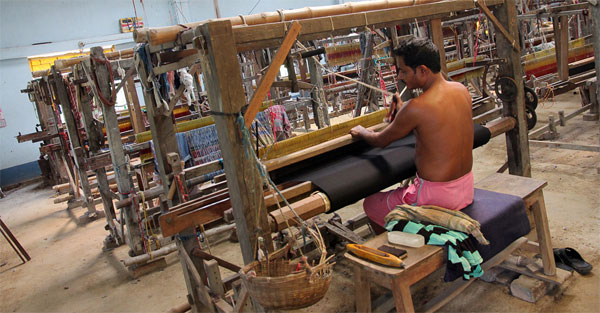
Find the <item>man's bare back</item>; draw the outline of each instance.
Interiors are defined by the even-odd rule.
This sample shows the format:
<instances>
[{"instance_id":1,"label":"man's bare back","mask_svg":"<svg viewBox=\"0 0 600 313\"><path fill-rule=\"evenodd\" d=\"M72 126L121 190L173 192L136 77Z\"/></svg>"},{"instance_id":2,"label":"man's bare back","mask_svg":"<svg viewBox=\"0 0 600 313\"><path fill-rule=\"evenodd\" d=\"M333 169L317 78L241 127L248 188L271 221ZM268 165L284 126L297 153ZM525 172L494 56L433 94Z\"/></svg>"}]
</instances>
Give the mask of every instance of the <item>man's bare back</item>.
<instances>
[{"instance_id":1,"label":"man's bare back","mask_svg":"<svg viewBox=\"0 0 600 313\"><path fill-rule=\"evenodd\" d=\"M450 181L461 177L472 170L473 129L471 98L467 90L461 83L442 81L435 84L419 97L409 102L405 107L410 107L406 112L411 112L408 117L416 119L416 126L413 131L417 138L416 153L416 165L419 176L425 180L441 182Z\"/></svg>"}]
</instances>

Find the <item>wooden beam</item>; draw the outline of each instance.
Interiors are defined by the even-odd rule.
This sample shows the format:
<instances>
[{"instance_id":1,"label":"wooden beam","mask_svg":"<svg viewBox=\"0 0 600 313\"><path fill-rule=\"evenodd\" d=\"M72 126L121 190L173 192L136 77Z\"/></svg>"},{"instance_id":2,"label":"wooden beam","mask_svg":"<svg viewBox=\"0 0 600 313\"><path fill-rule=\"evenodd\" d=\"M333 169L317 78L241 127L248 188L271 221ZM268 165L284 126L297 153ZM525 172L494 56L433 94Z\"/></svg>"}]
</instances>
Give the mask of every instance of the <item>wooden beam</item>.
<instances>
[{"instance_id":1,"label":"wooden beam","mask_svg":"<svg viewBox=\"0 0 600 313\"><path fill-rule=\"evenodd\" d=\"M447 74L446 55L445 53L444 40L442 28L441 19L437 18L431 20L431 34L433 43L435 44L439 51L440 56L440 60L441 70L444 74Z\"/></svg>"},{"instance_id":2,"label":"wooden beam","mask_svg":"<svg viewBox=\"0 0 600 313\"><path fill-rule=\"evenodd\" d=\"M105 129L112 162L115 172L115 177L119 192L119 197L121 200L129 196L133 190L128 173L128 164L125 155L118 125L118 120L114 106L107 106L99 100L102 111ZM106 59L102 47L91 47L91 59L84 60L84 65L90 69L95 73L97 84L97 93L101 93L105 99L111 99L112 94L110 76L108 68L105 64L100 63L96 61ZM127 227L126 240L133 255L139 255L143 253L143 249L142 236L138 227L137 208L131 205L124 210L125 223Z\"/></svg>"},{"instance_id":3,"label":"wooden beam","mask_svg":"<svg viewBox=\"0 0 600 313\"><path fill-rule=\"evenodd\" d=\"M557 63L557 70L558 76L560 80L567 81L569 77L568 56L569 37L568 28L568 16L553 16L553 23L555 43L555 51Z\"/></svg>"},{"instance_id":4,"label":"wooden beam","mask_svg":"<svg viewBox=\"0 0 600 313\"><path fill-rule=\"evenodd\" d=\"M322 74L320 70L317 65L317 62L314 58L316 57L312 57L307 59L308 63L311 84L315 87L311 94L311 104L313 111L313 118L318 129L321 129L327 126L325 120L326 104L321 102L321 95L320 93L323 88L323 83ZM325 108L321 107L325 105Z\"/></svg>"},{"instance_id":5,"label":"wooden beam","mask_svg":"<svg viewBox=\"0 0 600 313\"><path fill-rule=\"evenodd\" d=\"M294 44L301 27L298 22L293 22L282 43L264 76L262 76L257 89L253 95L244 117L247 129L251 126L253 120L256 115L272 84L278 74L280 69L287 57L291 48Z\"/></svg>"},{"instance_id":6,"label":"wooden beam","mask_svg":"<svg viewBox=\"0 0 600 313\"><path fill-rule=\"evenodd\" d=\"M503 26L508 24L502 24L490 10L484 2L483 0L479 1L475 1L476 4L487 17L502 34L508 41L513 49L517 52L520 52L520 49L518 41L518 33L516 37Z\"/></svg>"},{"instance_id":7,"label":"wooden beam","mask_svg":"<svg viewBox=\"0 0 600 313\"><path fill-rule=\"evenodd\" d=\"M129 77L124 87L125 96L128 100L128 107L130 114L130 120L135 134L142 132L146 130L142 112L141 109L138 96L133 77Z\"/></svg>"},{"instance_id":8,"label":"wooden beam","mask_svg":"<svg viewBox=\"0 0 600 313\"><path fill-rule=\"evenodd\" d=\"M81 85L76 85L76 98L80 106L84 123L84 127L88 138L88 142L89 152L91 156L98 154L105 139L100 127L97 123L92 114L92 97L86 93L86 89ZM113 221L116 219L112 196L112 191L110 188L105 167L99 167L94 169L102 202L109 233L110 233L109 240L105 240L105 247L108 248L110 242L117 245L125 242L124 238L121 238ZM81 64L78 64L73 67L73 74L75 79L79 79L84 77L83 69ZM88 159L88 164L90 163Z\"/></svg>"},{"instance_id":9,"label":"wooden beam","mask_svg":"<svg viewBox=\"0 0 600 313\"><path fill-rule=\"evenodd\" d=\"M229 21L214 21L203 25L200 29L207 52L202 58L202 67L204 71L210 106L213 112L223 112L224 114L214 115L227 181L228 188L231 196L231 202L244 262L248 264L255 259L255 248L257 244L257 237L263 237L267 248L273 250L262 188L263 180L259 173L253 157L247 157L244 149L249 143L243 141L239 123L235 114L241 110L245 103L241 74L234 42L234 35Z\"/></svg>"},{"instance_id":10,"label":"wooden beam","mask_svg":"<svg viewBox=\"0 0 600 313\"><path fill-rule=\"evenodd\" d=\"M299 41L304 41L328 37L332 34L343 34L348 33L354 28L376 25L381 26L402 24L408 22L414 22L414 18L423 18L432 16L447 15L451 13L476 8L472 0L455 0L432 3L382 10L374 10L357 13L351 13L342 15L317 17L298 21L303 27L298 37ZM274 22L268 24L248 26L238 26L234 27L235 41L238 51L252 50L269 47L274 47L280 44L281 40L285 33L285 25L291 22ZM503 0L486 0L488 6L498 5L504 2Z\"/></svg>"},{"instance_id":11,"label":"wooden beam","mask_svg":"<svg viewBox=\"0 0 600 313\"><path fill-rule=\"evenodd\" d=\"M531 177L531 169L525 109L523 82L524 73L521 64L520 53L515 50L511 38L518 38L519 29L517 23L515 23L517 14L515 0L506 0L505 3L498 7L495 11L495 15L501 24L507 25L508 31L511 37L507 37L502 33L497 34L496 43L498 57L508 60L499 66L498 73L500 77L504 76L514 79L517 89L517 93L516 100L509 103L504 103L503 108L503 116L512 117L517 120L516 127L506 133L506 140L509 168L509 174Z\"/></svg>"},{"instance_id":12,"label":"wooden beam","mask_svg":"<svg viewBox=\"0 0 600 313\"><path fill-rule=\"evenodd\" d=\"M91 193L86 171L84 167L84 152L75 118L71 109L71 103L65 83L64 82L61 73L52 65L51 70L56 91L58 98L62 107L70 143L73 158L75 162L75 166L81 180L81 185L83 192L83 203L87 209L87 213L90 217L97 213L91 197ZM78 194L78 187L75 186L74 191ZM76 179L73 179L76 186Z\"/></svg>"}]
</instances>

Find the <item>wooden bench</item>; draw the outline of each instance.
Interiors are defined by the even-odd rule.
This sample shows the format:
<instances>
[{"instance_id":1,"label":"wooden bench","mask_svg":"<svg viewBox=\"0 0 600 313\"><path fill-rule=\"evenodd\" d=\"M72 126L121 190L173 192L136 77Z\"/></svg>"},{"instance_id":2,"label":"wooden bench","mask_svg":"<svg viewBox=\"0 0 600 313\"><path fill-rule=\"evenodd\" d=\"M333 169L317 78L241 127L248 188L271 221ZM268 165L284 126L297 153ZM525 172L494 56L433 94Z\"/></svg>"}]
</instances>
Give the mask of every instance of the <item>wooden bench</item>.
<instances>
[{"instance_id":1,"label":"wooden bench","mask_svg":"<svg viewBox=\"0 0 600 313\"><path fill-rule=\"evenodd\" d=\"M344 254L354 266L356 311L361 312L371 312L370 283L375 282L392 290L395 307L398 312L414 312L410 286L447 264L442 247L426 245L420 248L401 247L409 253L404 261L406 268L401 269L382 266L356 257L348 253ZM568 273L563 271L557 275L553 254L542 189L548 184L544 181L525 177L496 173L475 184L475 188L519 196L524 200L532 228L532 232L537 232L537 242L533 242L522 236L482 265L484 271L501 264L512 252L518 248L533 250L541 254L543 262L543 274L537 274L525 271L520 271L525 274L560 284ZM459 278L447 284L447 288L442 293L431 300L425 306L423 311L432 312L440 308L472 283L476 279L464 280ZM366 242L366 246L376 248L387 243L387 235L384 233Z\"/></svg>"}]
</instances>

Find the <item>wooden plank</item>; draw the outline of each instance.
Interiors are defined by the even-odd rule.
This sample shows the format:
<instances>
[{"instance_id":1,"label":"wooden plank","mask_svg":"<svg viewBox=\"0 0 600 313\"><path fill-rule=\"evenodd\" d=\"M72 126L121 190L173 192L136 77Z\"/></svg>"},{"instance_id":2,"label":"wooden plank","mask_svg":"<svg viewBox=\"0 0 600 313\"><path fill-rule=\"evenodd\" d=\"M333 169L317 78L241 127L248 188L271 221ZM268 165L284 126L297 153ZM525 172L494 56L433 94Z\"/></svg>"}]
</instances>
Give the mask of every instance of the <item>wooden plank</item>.
<instances>
[{"instance_id":1,"label":"wooden plank","mask_svg":"<svg viewBox=\"0 0 600 313\"><path fill-rule=\"evenodd\" d=\"M555 43L555 51L557 64L557 68L558 78L564 81L568 80L569 76L568 57L568 43L569 39L568 26L568 16L554 16L553 19L553 23Z\"/></svg>"},{"instance_id":2,"label":"wooden plank","mask_svg":"<svg viewBox=\"0 0 600 313\"><path fill-rule=\"evenodd\" d=\"M237 52L235 48L233 32L229 21L215 21L204 24L199 30L203 37L207 52L202 59L202 67L204 71L210 106L213 112L223 112L223 115L215 115L214 118L222 154L233 211L244 262L248 264L254 260L254 253L258 236L263 237L267 248L273 250L266 210L262 190L263 180L258 171L253 157L246 157L246 152L242 149L250 143L243 142L239 129L242 125L238 125L236 113L240 112L245 103L241 74L237 59Z\"/></svg>"},{"instance_id":3,"label":"wooden plank","mask_svg":"<svg viewBox=\"0 0 600 313\"><path fill-rule=\"evenodd\" d=\"M526 199L534 194L538 190L542 189L547 185L546 181L514 175L495 173L475 183L475 188L518 196L523 199Z\"/></svg>"},{"instance_id":4,"label":"wooden plank","mask_svg":"<svg viewBox=\"0 0 600 313\"><path fill-rule=\"evenodd\" d=\"M440 56L440 60L441 70L443 73L447 73L446 57L442 27L441 20L440 18L430 20L431 26L431 34L433 43L435 44L439 51Z\"/></svg>"},{"instance_id":5,"label":"wooden plank","mask_svg":"<svg viewBox=\"0 0 600 313\"><path fill-rule=\"evenodd\" d=\"M498 7L494 12L500 23L507 26L507 30L511 37L506 36L501 33L497 34L496 45L498 56L500 58L506 59L507 62L499 66L498 71L499 76L509 77L514 79L517 89L516 101L503 104L503 116L511 116L517 120L516 127L506 133L508 164L509 162L509 173L529 177L531 176L531 167L527 132L528 132L525 111L523 80L524 75L519 52L515 51L510 37L518 39L519 30L516 22L515 24L517 14L515 0L506 0L505 3Z\"/></svg>"},{"instance_id":6,"label":"wooden plank","mask_svg":"<svg viewBox=\"0 0 600 313\"><path fill-rule=\"evenodd\" d=\"M556 275L547 275L540 273L533 273L526 268L516 266L507 262L502 262L504 263L499 264L499 267L518 273L532 277L538 279L554 284L560 285L569 277L573 275L571 272L561 269L556 269Z\"/></svg>"},{"instance_id":7,"label":"wooden plank","mask_svg":"<svg viewBox=\"0 0 600 313\"><path fill-rule=\"evenodd\" d=\"M39 141L47 140L58 136L58 134L54 134L49 130L45 131L43 131L31 133L23 135L20 135L16 136L18 142L20 143L28 141L36 142Z\"/></svg>"},{"instance_id":8,"label":"wooden plank","mask_svg":"<svg viewBox=\"0 0 600 313\"><path fill-rule=\"evenodd\" d=\"M284 62L290 50L294 43L301 28L301 25L297 22L293 22L290 27L283 41L265 74L262 76L258 86L250 101L248 108L244 116L246 127L249 128L261 105L271 87L272 82L274 81L279 72L280 67Z\"/></svg>"},{"instance_id":9,"label":"wooden plank","mask_svg":"<svg viewBox=\"0 0 600 313\"><path fill-rule=\"evenodd\" d=\"M145 125L143 117L143 113L141 109L137 92L135 85L134 77L129 77L124 87L124 91L127 99L128 99L128 107L130 114L130 120L135 134L145 131Z\"/></svg>"},{"instance_id":10,"label":"wooden plank","mask_svg":"<svg viewBox=\"0 0 600 313\"><path fill-rule=\"evenodd\" d=\"M207 274L209 286L212 292L221 298L225 294L225 290L221 276L218 262L215 260L206 260L204 262Z\"/></svg>"}]
</instances>

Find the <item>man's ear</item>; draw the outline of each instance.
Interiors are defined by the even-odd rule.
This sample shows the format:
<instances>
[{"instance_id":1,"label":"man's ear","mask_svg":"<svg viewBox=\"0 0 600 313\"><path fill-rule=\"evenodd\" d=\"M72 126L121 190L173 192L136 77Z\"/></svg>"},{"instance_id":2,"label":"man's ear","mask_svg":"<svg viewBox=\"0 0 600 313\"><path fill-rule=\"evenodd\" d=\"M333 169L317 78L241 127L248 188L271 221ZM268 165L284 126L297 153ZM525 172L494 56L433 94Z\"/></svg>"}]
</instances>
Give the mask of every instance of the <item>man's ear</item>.
<instances>
[{"instance_id":1,"label":"man's ear","mask_svg":"<svg viewBox=\"0 0 600 313\"><path fill-rule=\"evenodd\" d=\"M420 74L425 74L429 71L431 70L426 66L424 65L419 65L418 67L417 65L416 72L420 72Z\"/></svg>"}]
</instances>

